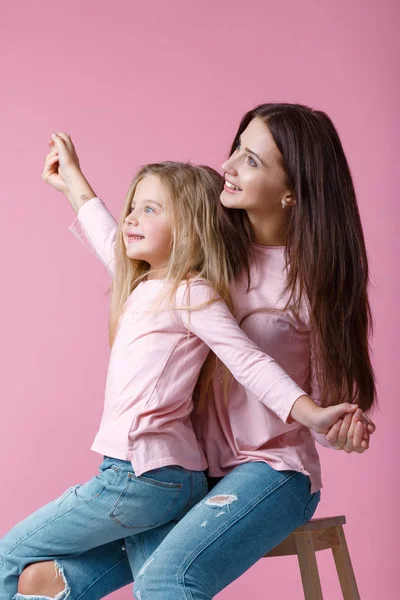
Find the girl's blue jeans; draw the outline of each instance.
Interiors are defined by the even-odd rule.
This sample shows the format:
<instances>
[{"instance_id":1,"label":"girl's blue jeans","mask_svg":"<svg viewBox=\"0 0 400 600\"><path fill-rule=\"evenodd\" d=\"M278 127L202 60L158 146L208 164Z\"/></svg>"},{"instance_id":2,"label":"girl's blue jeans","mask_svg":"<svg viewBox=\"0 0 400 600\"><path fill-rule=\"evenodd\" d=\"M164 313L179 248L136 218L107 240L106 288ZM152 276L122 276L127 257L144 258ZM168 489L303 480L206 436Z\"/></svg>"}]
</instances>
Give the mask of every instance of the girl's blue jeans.
<instances>
[{"instance_id":1,"label":"girl's blue jeans","mask_svg":"<svg viewBox=\"0 0 400 600\"><path fill-rule=\"evenodd\" d=\"M17 593L19 575L28 564L42 561L55 560L55 566L63 575L66 586L59 598L80 598L105 597L115 586L119 587L132 580L124 538L152 529L156 529L170 522L177 522L207 493L207 481L203 472L189 471L177 466L170 466L152 470L136 478L130 462L106 457L99 468L100 473L85 484L71 487L59 498L46 505L18 524L0 540L0 600L8 600L26 598L40 598L40 596L23 596ZM84 566L83 573L90 578L90 584L77 573ZM112 558L111 568L108 562L111 554ZM100 575L100 582L95 581Z\"/></svg>"},{"instance_id":2,"label":"girl's blue jeans","mask_svg":"<svg viewBox=\"0 0 400 600\"><path fill-rule=\"evenodd\" d=\"M76 522L68 519L68 530L60 530L49 538L34 560L56 559L56 566L64 576L65 590L59 596L59 600L97 600L135 580L135 600L209 600L243 573L260 558L313 516L320 498L320 491L311 495L309 477L296 471L277 471L264 462L253 462L240 465L224 478L177 523L181 515L174 515L168 523L137 533L125 529L120 539L107 542L107 530L99 529L99 522L91 523L89 517ZM5 537L0 546L0 560L4 561L0 573L0 591L7 589L0 596L6 600L14 596L17 577L21 567L21 552L11 548L24 536L21 523ZM68 540L72 542L77 535L79 541L92 539L91 546L79 554L70 551ZM59 500L60 508L68 501L68 496ZM44 597L30 596L31 600L43 600ZM153 500L147 506L151 513ZM198 488L205 483L199 479ZM187 503L180 511L187 511ZM28 597L17 595L20 600Z\"/></svg>"}]
</instances>

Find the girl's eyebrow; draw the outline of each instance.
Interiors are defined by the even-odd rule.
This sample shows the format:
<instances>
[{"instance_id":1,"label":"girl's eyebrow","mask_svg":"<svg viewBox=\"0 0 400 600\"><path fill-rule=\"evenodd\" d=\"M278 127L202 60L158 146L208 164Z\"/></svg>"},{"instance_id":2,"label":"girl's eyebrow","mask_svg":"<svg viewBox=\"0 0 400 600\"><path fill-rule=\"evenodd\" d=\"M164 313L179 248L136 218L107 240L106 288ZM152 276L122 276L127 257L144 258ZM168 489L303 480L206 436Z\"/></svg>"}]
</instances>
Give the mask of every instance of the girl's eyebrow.
<instances>
[{"instance_id":1,"label":"girl's eyebrow","mask_svg":"<svg viewBox=\"0 0 400 600\"><path fill-rule=\"evenodd\" d=\"M266 166L262 159L253 151L246 147L245 146L245 151L254 156L265 166ZM241 140L241 136L239 136L239 142L240 146L242 145Z\"/></svg>"},{"instance_id":2,"label":"girl's eyebrow","mask_svg":"<svg viewBox=\"0 0 400 600\"><path fill-rule=\"evenodd\" d=\"M151 203L156 205L160 207L160 208L164 208L161 204L154 200L150 199L145 199L141 201L143 202L141 203ZM134 203L132 203L131 208L134 206Z\"/></svg>"}]
</instances>

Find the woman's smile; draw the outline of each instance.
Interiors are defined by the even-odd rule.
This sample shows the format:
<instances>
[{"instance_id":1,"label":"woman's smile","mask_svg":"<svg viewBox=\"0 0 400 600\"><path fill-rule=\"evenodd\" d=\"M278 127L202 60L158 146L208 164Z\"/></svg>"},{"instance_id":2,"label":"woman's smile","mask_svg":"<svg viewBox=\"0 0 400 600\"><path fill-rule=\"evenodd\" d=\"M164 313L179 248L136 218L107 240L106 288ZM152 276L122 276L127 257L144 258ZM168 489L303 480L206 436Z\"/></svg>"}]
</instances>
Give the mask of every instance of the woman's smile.
<instances>
[{"instance_id":1,"label":"woman's smile","mask_svg":"<svg viewBox=\"0 0 400 600\"><path fill-rule=\"evenodd\" d=\"M225 178L224 190L229 193L234 193L234 194L238 193L242 191L241 188L240 188L232 183L226 179Z\"/></svg>"}]
</instances>

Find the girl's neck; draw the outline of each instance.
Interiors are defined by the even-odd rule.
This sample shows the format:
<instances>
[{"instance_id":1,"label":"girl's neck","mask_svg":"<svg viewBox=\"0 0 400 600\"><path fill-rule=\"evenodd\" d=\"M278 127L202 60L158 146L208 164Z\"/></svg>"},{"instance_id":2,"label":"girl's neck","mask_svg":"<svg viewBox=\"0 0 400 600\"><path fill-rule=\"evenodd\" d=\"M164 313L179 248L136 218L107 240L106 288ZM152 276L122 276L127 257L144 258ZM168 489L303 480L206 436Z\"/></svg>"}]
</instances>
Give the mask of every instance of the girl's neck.
<instances>
[{"instance_id":1,"label":"girl's neck","mask_svg":"<svg viewBox=\"0 0 400 600\"><path fill-rule=\"evenodd\" d=\"M286 243L285 227L280 215L268 215L266 218L258 214L253 214L247 213L252 227L253 235L253 243L263 246L284 246Z\"/></svg>"}]
</instances>

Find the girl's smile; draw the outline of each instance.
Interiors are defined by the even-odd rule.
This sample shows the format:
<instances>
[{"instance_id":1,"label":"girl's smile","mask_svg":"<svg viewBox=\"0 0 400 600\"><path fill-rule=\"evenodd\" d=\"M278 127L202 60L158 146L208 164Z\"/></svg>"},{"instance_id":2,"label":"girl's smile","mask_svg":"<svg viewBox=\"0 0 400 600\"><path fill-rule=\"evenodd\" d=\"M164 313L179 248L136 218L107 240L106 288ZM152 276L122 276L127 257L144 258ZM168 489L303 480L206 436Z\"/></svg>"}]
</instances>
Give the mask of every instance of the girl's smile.
<instances>
[{"instance_id":1,"label":"girl's smile","mask_svg":"<svg viewBox=\"0 0 400 600\"><path fill-rule=\"evenodd\" d=\"M139 234L127 233L127 237L128 243L132 243L140 241L146 238L145 237Z\"/></svg>"},{"instance_id":2,"label":"girl's smile","mask_svg":"<svg viewBox=\"0 0 400 600\"><path fill-rule=\"evenodd\" d=\"M154 271L166 266L169 258L171 242L171 226L170 217L167 210L168 196L159 178L153 175L147 175L137 184L131 206L131 212L126 216L122 231L127 256L134 260L141 260L147 262Z\"/></svg>"}]
</instances>

